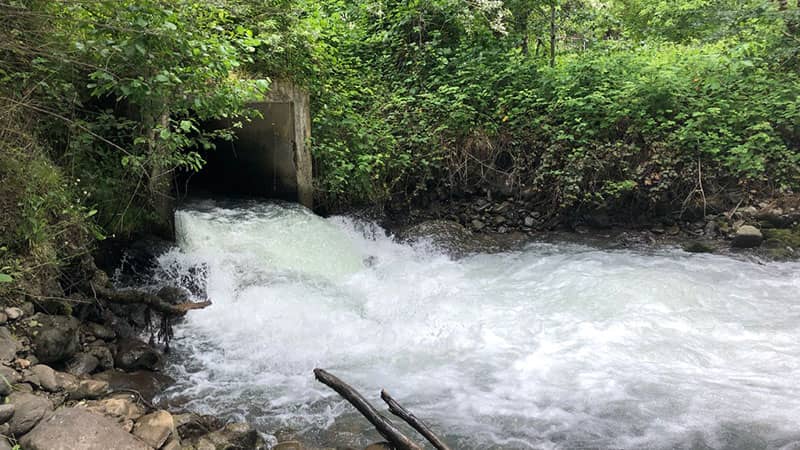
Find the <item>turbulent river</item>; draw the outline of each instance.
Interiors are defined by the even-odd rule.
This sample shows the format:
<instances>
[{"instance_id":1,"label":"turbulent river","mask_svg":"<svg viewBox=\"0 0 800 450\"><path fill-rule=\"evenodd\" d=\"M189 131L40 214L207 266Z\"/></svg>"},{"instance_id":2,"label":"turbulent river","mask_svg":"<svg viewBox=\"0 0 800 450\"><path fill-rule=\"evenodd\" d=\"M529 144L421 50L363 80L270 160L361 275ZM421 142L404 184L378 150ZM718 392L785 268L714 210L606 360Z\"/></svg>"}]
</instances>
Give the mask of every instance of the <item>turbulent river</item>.
<instances>
[{"instance_id":1,"label":"turbulent river","mask_svg":"<svg viewBox=\"0 0 800 450\"><path fill-rule=\"evenodd\" d=\"M365 420L333 392L313 379L312 368L323 367L350 383L378 406L383 406L378 395L382 387L436 430L456 449L800 448L800 263L763 263L721 256L691 255L680 250L606 250L570 243L531 243L516 251L452 258L428 244L405 245L395 242L378 227L342 217L321 218L298 206L260 203L225 203L196 202L175 214L179 247L160 257L159 281L181 284L215 301L210 308L193 312L176 328L168 371L178 382L165 396L195 411L252 422L264 431L289 428L308 442L362 445L378 439Z\"/></svg>"}]
</instances>

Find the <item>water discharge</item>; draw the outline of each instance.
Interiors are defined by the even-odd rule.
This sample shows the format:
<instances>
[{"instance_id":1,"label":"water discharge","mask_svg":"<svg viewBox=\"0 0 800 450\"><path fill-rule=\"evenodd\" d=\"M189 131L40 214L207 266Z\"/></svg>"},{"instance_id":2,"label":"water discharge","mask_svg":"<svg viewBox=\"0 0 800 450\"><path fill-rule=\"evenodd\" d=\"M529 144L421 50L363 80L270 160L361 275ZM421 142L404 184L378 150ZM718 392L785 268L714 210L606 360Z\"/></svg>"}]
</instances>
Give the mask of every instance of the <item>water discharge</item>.
<instances>
[{"instance_id":1,"label":"water discharge","mask_svg":"<svg viewBox=\"0 0 800 450\"><path fill-rule=\"evenodd\" d=\"M313 380L312 369L321 366L349 381L376 403L382 387L442 433L458 449L643 448L800 448L800 263L756 263L727 257L690 255L678 250L644 251L601 250L580 245L533 243L518 251L453 259L427 245L410 246L394 242L377 227L340 217L322 219L297 206L250 203L231 205L197 202L176 214L180 248L161 256L161 277L207 293L215 305L192 313L176 329L170 371L179 382L167 395L197 411L255 422L266 431L288 426L311 439L349 439L362 445L372 438L361 438L369 426L332 392Z\"/></svg>"}]
</instances>

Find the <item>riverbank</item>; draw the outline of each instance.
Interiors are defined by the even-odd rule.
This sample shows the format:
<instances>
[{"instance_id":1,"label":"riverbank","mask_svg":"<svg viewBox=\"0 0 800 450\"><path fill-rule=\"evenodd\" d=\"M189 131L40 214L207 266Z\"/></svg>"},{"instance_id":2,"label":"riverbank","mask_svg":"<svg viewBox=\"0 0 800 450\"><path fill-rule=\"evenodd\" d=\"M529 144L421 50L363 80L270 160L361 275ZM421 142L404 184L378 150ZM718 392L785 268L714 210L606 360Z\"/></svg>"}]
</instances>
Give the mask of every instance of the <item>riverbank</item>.
<instances>
[{"instance_id":1,"label":"riverbank","mask_svg":"<svg viewBox=\"0 0 800 450\"><path fill-rule=\"evenodd\" d=\"M523 199L489 200L482 196L449 201L428 201L425 205L406 209L390 210L378 217L368 211L354 213L379 222L402 239L427 234L452 236L442 240L457 239L464 248L470 249L469 241L474 240L473 250L503 248L518 242L533 239L545 241L554 237L564 240L580 240L595 245L625 247L669 246L678 247L692 253L712 253L726 255L750 255L771 260L794 260L800 258L800 195L790 195L744 206L740 205L718 213L706 213L700 209L657 217L640 216L634 210L630 214L591 212L554 215L536 208L532 203Z\"/></svg>"}]
</instances>

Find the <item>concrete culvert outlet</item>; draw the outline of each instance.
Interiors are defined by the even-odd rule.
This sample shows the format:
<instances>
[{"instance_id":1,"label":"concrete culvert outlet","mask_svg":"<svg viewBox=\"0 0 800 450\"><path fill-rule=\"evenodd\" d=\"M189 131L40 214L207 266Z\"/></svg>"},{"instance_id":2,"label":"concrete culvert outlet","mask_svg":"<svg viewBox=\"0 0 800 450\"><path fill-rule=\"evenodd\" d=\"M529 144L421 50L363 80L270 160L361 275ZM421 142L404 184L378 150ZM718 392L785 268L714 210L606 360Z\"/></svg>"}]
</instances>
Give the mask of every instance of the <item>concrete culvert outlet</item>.
<instances>
[{"instance_id":1,"label":"concrete culvert outlet","mask_svg":"<svg viewBox=\"0 0 800 450\"><path fill-rule=\"evenodd\" d=\"M242 128L236 131L236 139L231 142L223 141L217 143L217 148L206 155L207 164L200 172L187 177L178 187L189 195L240 196L274 198L298 202L308 207L312 207L312 162L306 144L310 135L310 118L308 106L308 95L289 83L278 81L273 83L267 100L252 104L264 117L244 123ZM207 125L212 128L228 126L229 122L219 121Z\"/></svg>"}]
</instances>

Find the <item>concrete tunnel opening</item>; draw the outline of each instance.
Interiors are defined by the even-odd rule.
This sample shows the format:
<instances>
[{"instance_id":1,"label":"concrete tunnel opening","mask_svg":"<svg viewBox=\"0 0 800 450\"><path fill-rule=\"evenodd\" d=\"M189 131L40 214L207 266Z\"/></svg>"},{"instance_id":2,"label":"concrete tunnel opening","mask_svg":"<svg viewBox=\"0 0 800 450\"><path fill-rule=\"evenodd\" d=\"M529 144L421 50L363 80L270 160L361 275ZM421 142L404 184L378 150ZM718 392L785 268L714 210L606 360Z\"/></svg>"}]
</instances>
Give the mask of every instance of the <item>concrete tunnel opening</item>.
<instances>
[{"instance_id":1,"label":"concrete tunnel opening","mask_svg":"<svg viewBox=\"0 0 800 450\"><path fill-rule=\"evenodd\" d=\"M207 162L202 170L179 181L177 188L187 196L270 198L300 203L309 208L313 206L312 177L312 161L307 145L310 135L309 95L291 83L283 81L273 81L271 89L265 100L251 105L260 112L262 117L243 123L243 127L235 131L236 138L232 141L220 141L216 143L216 149L204 154ZM206 125L210 128L218 128L228 126L230 122L218 121Z\"/></svg>"}]
</instances>

